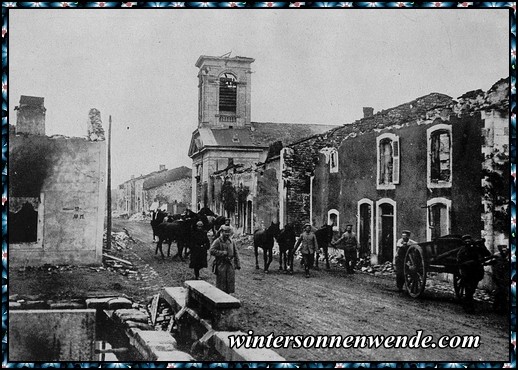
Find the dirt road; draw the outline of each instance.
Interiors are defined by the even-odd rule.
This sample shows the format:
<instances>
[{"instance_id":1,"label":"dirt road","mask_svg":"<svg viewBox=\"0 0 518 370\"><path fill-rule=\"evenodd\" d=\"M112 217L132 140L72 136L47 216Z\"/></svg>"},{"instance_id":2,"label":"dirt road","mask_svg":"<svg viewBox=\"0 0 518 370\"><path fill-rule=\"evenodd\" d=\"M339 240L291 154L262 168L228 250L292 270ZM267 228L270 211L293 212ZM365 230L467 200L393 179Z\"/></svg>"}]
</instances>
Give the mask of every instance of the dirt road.
<instances>
[{"instance_id":1,"label":"dirt road","mask_svg":"<svg viewBox=\"0 0 518 370\"><path fill-rule=\"evenodd\" d=\"M248 248L252 244L246 243L240 246L242 269L237 272L236 297L241 300L243 307L241 327L243 331L253 330L255 334L294 335L415 335L417 330L422 330L424 335L432 335L435 341L442 335L481 335L479 348L469 349L456 348L414 349L374 348L350 349L339 348L325 349L311 348L307 349L281 348L276 351L290 361L357 361L361 362L378 361L388 362L399 361L419 362L436 361L455 362L474 361L493 362L509 360L509 330L508 317L494 315L489 306L479 303L477 314L465 314L458 302L454 298L453 290L449 293L432 292L426 291L422 298L414 299L395 290L393 278L360 273L348 276L342 269L335 266L329 271L312 271L312 278L306 279L300 266L296 266L294 276L286 275L277 270L279 262L275 256L270 275L255 269L253 250ZM132 250L147 264L157 272L159 278L158 285L181 286L184 280L192 279L193 273L187 263L167 257L165 261L155 255L149 224L145 222L135 222L116 220L115 227L125 227L137 242ZM207 281L215 285L215 277L208 269L204 269L201 276ZM177 251L173 243L172 253Z\"/></svg>"}]
</instances>

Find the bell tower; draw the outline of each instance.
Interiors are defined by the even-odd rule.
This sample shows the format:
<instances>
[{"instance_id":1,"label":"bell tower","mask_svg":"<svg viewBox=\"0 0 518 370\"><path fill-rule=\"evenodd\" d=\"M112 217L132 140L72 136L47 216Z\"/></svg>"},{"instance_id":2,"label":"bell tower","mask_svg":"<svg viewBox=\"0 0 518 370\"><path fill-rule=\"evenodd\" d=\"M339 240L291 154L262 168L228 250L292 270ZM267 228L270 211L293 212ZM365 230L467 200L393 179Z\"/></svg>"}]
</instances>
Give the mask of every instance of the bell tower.
<instances>
[{"instance_id":1,"label":"bell tower","mask_svg":"<svg viewBox=\"0 0 518 370\"><path fill-rule=\"evenodd\" d=\"M244 57L227 57L200 56L195 65L199 68L198 78L199 84L198 127L221 128L239 127L250 126L251 118L251 64L255 59Z\"/></svg>"}]
</instances>

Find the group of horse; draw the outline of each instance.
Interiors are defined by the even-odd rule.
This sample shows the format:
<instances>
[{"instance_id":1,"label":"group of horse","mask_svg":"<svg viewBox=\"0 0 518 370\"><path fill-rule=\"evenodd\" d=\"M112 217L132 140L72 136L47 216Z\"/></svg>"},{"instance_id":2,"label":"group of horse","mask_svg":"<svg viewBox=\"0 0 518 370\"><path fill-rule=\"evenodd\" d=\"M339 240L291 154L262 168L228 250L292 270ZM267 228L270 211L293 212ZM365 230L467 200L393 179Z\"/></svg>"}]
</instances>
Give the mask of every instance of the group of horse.
<instances>
[{"instance_id":1,"label":"group of horse","mask_svg":"<svg viewBox=\"0 0 518 370\"><path fill-rule=\"evenodd\" d=\"M214 236L220 226L224 224L226 217L217 215L208 208L203 208L197 213L187 209L183 214L169 215L165 212L159 210L153 213L151 224L153 232L153 241L158 238L155 254L159 252L164 259L165 257L162 246L164 242L168 244L167 256L170 256L171 245L174 240L177 245L178 251L173 257L182 259L188 256L191 236L195 229L198 221L202 221L205 232L212 230ZM276 239L279 247L279 269L293 274L294 248L297 237L294 226L288 223L282 231L277 223L272 222L268 228L255 231L253 235L256 269L260 269L258 260L259 248L263 250L264 270L267 274L273 258L273 248ZM326 268L330 269L328 249L333 237L333 230L331 225L325 225L315 231L319 248L323 250ZM318 269L318 258L316 258L314 267Z\"/></svg>"},{"instance_id":2,"label":"group of horse","mask_svg":"<svg viewBox=\"0 0 518 370\"><path fill-rule=\"evenodd\" d=\"M260 269L258 261L258 250L260 247L263 251L264 265L264 271L268 273L270 265L273 259L273 252L274 240L277 241L279 248L279 269L293 274L294 248L297 237L294 227L290 224L287 224L284 229L280 230L278 223L272 223L266 230L258 230L254 232L254 249L256 264L256 269ZM333 237L333 229L331 225L325 225L315 231L318 245L322 249L326 263L326 268L330 269L328 249ZM315 260L315 268L318 269L318 257Z\"/></svg>"},{"instance_id":3,"label":"group of horse","mask_svg":"<svg viewBox=\"0 0 518 370\"><path fill-rule=\"evenodd\" d=\"M180 214L169 215L165 212L159 210L153 213L151 224L153 232L153 241L158 238L155 254L159 252L164 259L165 257L162 247L164 242L168 244L167 256L170 256L171 245L174 240L177 245L178 251L173 257L182 259L188 256L192 233L195 231L197 222L202 220L203 224L203 229L207 232L212 230L214 236L219 228L225 221L225 217L216 215L209 208L203 208L197 213L187 209L184 213Z\"/></svg>"}]
</instances>

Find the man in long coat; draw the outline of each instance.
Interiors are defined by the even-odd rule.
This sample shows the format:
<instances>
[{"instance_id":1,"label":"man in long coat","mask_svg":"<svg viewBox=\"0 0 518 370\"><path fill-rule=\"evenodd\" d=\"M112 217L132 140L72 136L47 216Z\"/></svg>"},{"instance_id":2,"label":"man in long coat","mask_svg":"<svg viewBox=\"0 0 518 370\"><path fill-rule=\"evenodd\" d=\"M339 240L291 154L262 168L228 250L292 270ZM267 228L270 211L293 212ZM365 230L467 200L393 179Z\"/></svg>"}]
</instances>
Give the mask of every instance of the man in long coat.
<instances>
[{"instance_id":1,"label":"man in long coat","mask_svg":"<svg viewBox=\"0 0 518 370\"><path fill-rule=\"evenodd\" d=\"M221 236L214 241L209 251L209 253L215 257L214 267L216 275L216 284L219 289L227 293L235 293L235 269L240 269L240 261L238 252L234 241L230 239L231 230L229 226L224 225L220 228L221 232Z\"/></svg>"},{"instance_id":2,"label":"man in long coat","mask_svg":"<svg viewBox=\"0 0 518 370\"><path fill-rule=\"evenodd\" d=\"M207 233L203 230L203 226L204 226L202 221L198 221L196 225L196 229L193 234L191 239L190 254L190 262L189 267L194 269L195 279L198 280L199 276L200 269L207 267L207 251L210 246L210 242L207 236Z\"/></svg>"},{"instance_id":3,"label":"man in long coat","mask_svg":"<svg viewBox=\"0 0 518 370\"><path fill-rule=\"evenodd\" d=\"M346 270L349 275L355 272L354 270L357 260L357 254L358 244L357 240L356 235L352 230L352 224L348 224L345 231L340 238L330 245L334 246L341 243L343 244L344 256L346 266Z\"/></svg>"},{"instance_id":4,"label":"man in long coat","mask_svg":"<svg viewBox=\"0 0 518 370\"><path fill-rule=\"evenodd\" d=\"M467 234L462 236L463 246L459 251L457 256L457 260L462 281L465 288L464 307L465 311L469 313L474 313L474 301L473 297L479 282L484 278L484 260L491 255L481 240L474 242L470 235Z\"/></svg>"}]
</instances>

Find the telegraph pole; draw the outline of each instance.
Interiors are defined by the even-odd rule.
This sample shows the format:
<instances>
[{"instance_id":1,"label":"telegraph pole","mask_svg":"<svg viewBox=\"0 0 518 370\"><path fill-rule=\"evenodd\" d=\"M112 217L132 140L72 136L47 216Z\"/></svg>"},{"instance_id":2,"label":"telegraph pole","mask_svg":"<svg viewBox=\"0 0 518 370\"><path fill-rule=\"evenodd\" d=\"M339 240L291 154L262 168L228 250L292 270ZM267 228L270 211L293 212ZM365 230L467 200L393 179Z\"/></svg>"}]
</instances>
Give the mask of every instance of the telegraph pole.
<instances>
[{"instance_id":1,"label":"telegraph pole","mask_svg":"<svg viewBox=\"0 0 518 370\"><path fill-rule=\"evenodd\" d=\"M109 250L111 249L111 235L112 221L111 198L111 134L112 118L110 114L109 119L108 137L107 160L107 218L106 249Z\"/></svg>"}]
</instances>

